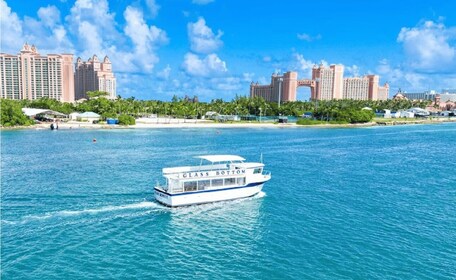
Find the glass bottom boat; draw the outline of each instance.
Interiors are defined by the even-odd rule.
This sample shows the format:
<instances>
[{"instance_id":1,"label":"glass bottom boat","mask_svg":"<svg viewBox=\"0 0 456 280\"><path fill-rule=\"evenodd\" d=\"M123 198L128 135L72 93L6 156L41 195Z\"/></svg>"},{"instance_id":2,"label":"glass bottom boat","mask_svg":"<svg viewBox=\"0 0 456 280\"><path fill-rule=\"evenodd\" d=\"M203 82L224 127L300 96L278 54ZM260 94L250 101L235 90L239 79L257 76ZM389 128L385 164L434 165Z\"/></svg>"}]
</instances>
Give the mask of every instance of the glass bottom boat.
<instances>
[{"instance_id":1,"label":"glass bottom boat","mask_svg":"<svg viewBox=\"0 0 456 280\"><path fill-rule=\"evenodd\" d=\"M245 159L236 155L209 155L195 157L201 160L200 166L187 166L167 168L163 168L163 175L166 179L166 185L162 186L155 186L154 191L155 199L162 204L172 207L199 204L243 198L253 196L260 192L265 182L269 181L271 177L270 173L264 171L264 164L257 162L245 162Z\"/></svg>"}]
</instances>

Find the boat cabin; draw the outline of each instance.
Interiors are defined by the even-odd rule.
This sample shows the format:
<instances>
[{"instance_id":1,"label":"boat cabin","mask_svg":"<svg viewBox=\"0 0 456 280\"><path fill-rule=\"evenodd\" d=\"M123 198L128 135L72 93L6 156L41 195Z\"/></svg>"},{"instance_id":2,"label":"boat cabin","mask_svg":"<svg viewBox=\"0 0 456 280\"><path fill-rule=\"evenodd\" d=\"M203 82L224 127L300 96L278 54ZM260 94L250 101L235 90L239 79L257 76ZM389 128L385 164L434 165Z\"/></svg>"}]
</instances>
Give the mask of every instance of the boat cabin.
<instances>
[{"instance_id":1,"label":"boat cabin","mask_svg":"<svg viewBox=\"0 0 456 280\"><path fill-rule=\"evenodd\" d=\"M163 190L171 194L208 190L214 190L224 188L244 186L248 184L252 179L258 175L262 176L263 172L264 164L251 162L245 163L245 159L239 156L231 155L209 155L194 157L201 160L199 166L188 166L167 168L163 168L163 175L166 179L166 186L162 186Z\"/></svg>"}]
</instances>

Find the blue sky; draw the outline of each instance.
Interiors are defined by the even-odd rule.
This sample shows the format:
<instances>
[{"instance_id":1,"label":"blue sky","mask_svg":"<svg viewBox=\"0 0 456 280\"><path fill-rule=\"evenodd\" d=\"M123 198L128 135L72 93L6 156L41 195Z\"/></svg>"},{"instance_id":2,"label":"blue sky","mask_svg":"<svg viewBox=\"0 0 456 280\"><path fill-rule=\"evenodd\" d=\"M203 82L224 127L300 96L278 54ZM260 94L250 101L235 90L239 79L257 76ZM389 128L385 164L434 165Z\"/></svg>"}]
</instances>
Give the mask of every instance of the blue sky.
<instances>
[{"instance_id":1,"label":"blue sky","mask_svg":"<svg viewBox=\"0 0 456 280\"><path fill-rule=\"evenodd\" d=\"M124 97L134 96L139 99L171 100L172 96L196 95L205 102L217 97L229 101L237 95L248 95L250 81L269 83L272 72L298 71L299 78L310 77L311 67L317 63L345 65L345 77L372 73L380 75L381 83L390 82L392 96L399 88L409 92L433 89L439 91L443 88L456 88L456 0L389 1L291 1L185 0L120 0L116 1L98 0L75 0L25 1L0 0L1 28L1 52L14 54L18 52L25 41L36 46L41 54L54 53L72 53L86 60L95 53L99 57L110 56L118 83L118 94ZM309 89L300 89L298 95L301 100L309 98Z\"/></svg>"}]
</instances>

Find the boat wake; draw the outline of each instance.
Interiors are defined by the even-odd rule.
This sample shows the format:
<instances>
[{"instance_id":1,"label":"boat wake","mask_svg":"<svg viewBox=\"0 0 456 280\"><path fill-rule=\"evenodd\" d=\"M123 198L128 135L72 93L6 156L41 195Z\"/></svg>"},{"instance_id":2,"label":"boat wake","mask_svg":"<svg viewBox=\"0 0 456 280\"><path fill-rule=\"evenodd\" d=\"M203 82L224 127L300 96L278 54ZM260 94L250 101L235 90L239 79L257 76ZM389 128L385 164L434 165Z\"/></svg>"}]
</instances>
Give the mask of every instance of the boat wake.
<instances>
[{"instance_id":1,"label":"boat wake","mask_svg":"<svg viewBox=\"0 0 456 280\"><path fill-rule=\"evenodd\" d=\"M266 193L262 191L259 192L259 193L252 197L255 198L261 198L266 197Z\"/></svg>"},{"instance_id":2,"label":"boat wake","mask_svg":"<svg viewBox=\"0 0 456 280\"><path fill-rule=\"evenodd\" d=\"M112 206L107 206L99 208L94 209L72 210L66 210L55 212L58 216L75 216L85 214L96 214L105 212L109 212L127 210L136 209L153 208L157 208L161 207L158 203L149 201L143 201L143 202L124 205Z\"/></svg>"},{"instance_id":3,"label":"boat wake","mask_svg":"<svg viewBox=\"0 0 456 280\"><path fill-rule=\"evenodd\" d=\"M173 217L180 217L189 216L193 217L198 216L202 214L207 215L211 213L214 215L220 214L220 211L226 211L230 212L239 210L241 208L238 206L245 206L248 212L254 207L259 204L255 203L254 202L263 198L268 195L262 191L257 194L251 197L241 198L232 200L220 201L208 203L193 205L172 208L168 208L173 215ZM248 203L252 201L253 203Z\"/></svg>"},{"instance_id":4,"label":"boat wake","mask_svg":"<svg viewBox=\"0 0 456 280\"><path fill-rule=\"evenodd\" d=\"M167 208L154 201L142 201L142 202L123 205L111 205L98 208L91 209L73 210L64 210L46 213L42 215L32 215L24 216L22 220L16 221L2 220L2 223L7 224L21 224L33 221L40 221L55 218L71 217L85 215L95 215L105 213L123 211L129 210L146 209L148 210L153 209L165 209Z\"/></svg>"},{"instance_id":5,"label":"boat wake","mask_svg":"<svg viewBox=\"0 0 456 280\"><path fill-rule=\"evenodd\" d=\"M52 212L48 212L41 215L29 215L22 217L22 219L16 221L6 220L1 220L2 224L8 225L23 224L35 221L40 221L49 220L57 218L74 217L86 215L96 215L105 213L126 211L135 210L156 210L174 213L180 213L195 209L196 208L202 208L206 210L223 208L229 205L240 203L243 201L255 200L266 196L265 192L262 191L251 197L228 201L217 202L199 205L197 206L190 206L171 208L165 206L155 201L149 201L147 200L136 203L121 205L109 205L98 208L77 210L64 210Z\"/></svg>"}]
</instances>

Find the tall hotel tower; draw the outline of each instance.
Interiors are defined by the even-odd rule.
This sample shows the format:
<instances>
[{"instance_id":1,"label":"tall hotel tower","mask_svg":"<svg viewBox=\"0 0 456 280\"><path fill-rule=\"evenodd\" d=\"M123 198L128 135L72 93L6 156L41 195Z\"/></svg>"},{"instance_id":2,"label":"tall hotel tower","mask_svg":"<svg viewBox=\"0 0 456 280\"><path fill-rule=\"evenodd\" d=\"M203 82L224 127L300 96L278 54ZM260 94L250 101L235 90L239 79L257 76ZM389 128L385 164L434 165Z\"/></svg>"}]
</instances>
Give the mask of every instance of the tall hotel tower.
<instances>
[{"instance_id":1,"label":"tall hotel tower","mask_svg":"<svg viewBox=\"0 0 456 280\"><path fill-rule=\"evenodd\" d=\"M110 93L106 98L113 99L117 99L116 90L116 79L112 71L112 64L107 56L104 57L103 62L99 61L98 57L95 55L86 62L85 62L79 57L75 65L75 90L76 100L83 98L87 98L86 91L104 91Z\"/></svg>"},{"instance_id":2,"label":"tall hotel tower","mask_svg":"<svg viewBox=\"0 0 456 280\"><path fill-rule=\"evenodd\" d=\"M311 91L311 100L353 99L358 100L387 100L389 92L389 86L386 82L383 87L379 85L379 75L368 75L361 77L356 77L344 78L344 65L331 65L327 68L321 64L317 66L312 67L312 79L297 79L297 72L289 71L282 75L272 74L270 85L262 85L251 83L250 88L250 97L259 96L270 102L281 102L296 101L296 91L298 87L310 87Z\"/></svg>"},{"instance_id":3,"label":"tall hotel tower","mask_svg":"<svg viewBox=\"0 0 456 280\"><path fill-rule=\"evenodd\" d=\"M379 85L379 75L368 75L360 77L343 78L344 69L344 65L331 65L328 67L324 67L321 63L319 67L314 66L312 70L312 79L316 81L316 86L311 89L311 99L314 100L349 99L360 100L385 100L388 98L389 90L389 86L386 82L383 87Z\"/></svg>"},{"instance_id":4,"label":"tall hotel tower","mask_svg":"<svg viewBox=\"0 0 456 280\"><path fill-rule=\"evenodd\" d=\"M65 102L74 102L74 93L73 58L73 54L49 54L46 56L41 56L34 45L30 46L26 42L18 55L12 55L0 53L0 98L15 99L28 99L32 100L46 97Z\"/></svg>"}]
</instances>

